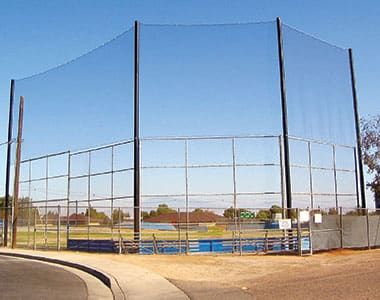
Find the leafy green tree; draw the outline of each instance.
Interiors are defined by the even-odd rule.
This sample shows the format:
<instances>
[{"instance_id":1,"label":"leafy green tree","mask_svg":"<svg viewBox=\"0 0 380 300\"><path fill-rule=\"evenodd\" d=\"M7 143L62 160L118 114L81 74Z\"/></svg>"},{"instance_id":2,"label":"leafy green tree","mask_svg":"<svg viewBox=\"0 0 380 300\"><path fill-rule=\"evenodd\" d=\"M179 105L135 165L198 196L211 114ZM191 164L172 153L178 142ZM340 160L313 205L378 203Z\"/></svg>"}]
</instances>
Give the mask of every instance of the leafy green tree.
<instances>
[{"instance_id":1,"label":"leafy green tree","mask_svg":"<svg viewBox=\"0 0 380 300\"><path fill-rule=\"evenodd\" d=\"M32 200L28 197L21 197L19 199L18 220L18 224L22 226L28 224L33 224L34 222L34 216L38 220L40 219L40 215L38 209L33 206ZM0 219L3 219L5 210L4 211L5 201L5 197L0 197ZM9 205L12 206L13 198L11 195L9 199L10 201ZM9 210L9 215L11 212L9 208ZM10 223L12 221L9 219ZM10 218L10 214L9 217Z\"/></svg>"},{"instance_id":2,"label":"leafy green tree","mask_svg":"<svg viewBox=\"0 0 380 300\"><path fill-rule=\"evenodd\" d=\"M272 205L270 209L271 214L275 214L282 213L282 211L283 211L281 207L277 205Z\"/></svg>"},{"instance_id":3,"label":"leafy green tree","mask_svg":"<svg viewBox=\"0 0 380 300\"><path fill-rule=\"evenodd\" d=\"M157 216L157 211L153 210L151 210L149 214L150 218L151 217Z\"/></svg>"},{"instance_id":4,"label":"leafy green tree","mask_svg":"<svg viewBox=\"0 0 380 300\"><path fill-rule=\"evenodd\" d=\"M162 203L164 204L159 204L156 210L152 210L148 213L147 211L142 211L142 219L146 219L150 217L153 217L158 216L163 214L176 213L178 212L176 210L171 208L166 204Z\"/></svg>"},{"instance_id":5,"label":"leafy green tree","mask_svg":"<svg viewBox=\"0 0 380 300\"><path fill-rule=\"evenodd\" d=\"M0 197L0 208L2 208L2 210L5 206L5 197L3 196L4 197ZM11 195L9 198L9 206L12 206L13 198Z\"/></svg>"},{"instance_id":6,"label":"leafy green tree","mask_svg":"<svg viewBox=\"0 0 380 300\"><path fill-rule=\"evenodd\" d=\"M150 217L148 216L150 216L148 212L144 211L142 211L142 219L146 219Z\"/></svg>"},{"instance_id":7,"label":"leafy green tree","mask_svg":"<svg viewBox=\"0 0 380 300\"><path fill-rule=\"evenodd\" d=\"M195 213L199 213L208 212L208 210L204 210L200 208L196 208L192 211Z\"/></svg>"},{"instance_id":8,"label":"leafy green tree","mask_svg":"<svg viewBox=\"0 0 380 300\"><path fill-rule=\"evenodd\" d=\"M119 209L114 209L112 212L112 218L113 224L115 224L119 223ZM122 211L124 210L120 210L120 216L122 223L125 218L129 218L130 216L131 215L127 212Z\"/></svg>"},{"instance_id":9,"label":"leafy green tree","mask_svg":"<svg viewBox=\"0 0 380 300\"><path fill-rule=\"evenodd\" d=\"M171 208L169 208L167 204L159 204L157 210L157 215L172 213L176 213L177 211Z\"/></svg>"},{"instance_id":10,"label":"leafy green tree","mask_svg":"<svg viewBox=\"0 0 380 300\"><path fill-rule=\"evenodd\" d=\"M374 194L376 208L380 208L380 115L376 115L367 119L362 119L361 122L362 142L363 158L364 163L367 167L367 171L372 177L371 181L367 182L367 185L371 190Z\"/></svg>"},{"instance_id":11,"label":"leafy green tree","mask_svg":"<svg viewBox=\"0 0 380 300\"><path fill-rule=\"evenodd\" d=\"M90 221L93 222L97 222L101 224L106 224L110 223L110 218L103 212L98 212L95 208L91 207L89 208L87 208L85 214L86 217L90 215Z\"/></svg>"},{"instance_id":12,"label":"leafy green tree","mask_svg":"<svg viewBox=\"0 0 380 300\"><path fill-rule=\"evenodd\" d=\"M259 210L259 211L256 215L256 219L265 220L270 219L271 217L271 213L269 209L264 209L266 210Z\"/></svg>"},{"instance_id":13,"label":"leafy green tree","mask_svg":"<svg viewBox=\"0 0 380 300\"><path fill-rule=\"evenodd\" d=\"M257 213L256 218L259 219L265 220L270 219L276 215L276 214L280 214L284 211L283 210L280 206L276 205L272 205L271 208L261 210ZM289 218L293 218L296 217L296 213L295 210L290 210L289 213Z\"/></svg>"},{"instance_id":14,"label":"leafy green tree","mask_svg":"<svg viewBox=\"0 0 380 300\"><path fill-rule=\"evenodd\" d=\"M246 209L234 209L231 205L231 207L224 210L223 215L226 218L233 219L234 217L238 217L240 216L242 212L248 212L248 210Z\"/></svg>"}]
</instances>

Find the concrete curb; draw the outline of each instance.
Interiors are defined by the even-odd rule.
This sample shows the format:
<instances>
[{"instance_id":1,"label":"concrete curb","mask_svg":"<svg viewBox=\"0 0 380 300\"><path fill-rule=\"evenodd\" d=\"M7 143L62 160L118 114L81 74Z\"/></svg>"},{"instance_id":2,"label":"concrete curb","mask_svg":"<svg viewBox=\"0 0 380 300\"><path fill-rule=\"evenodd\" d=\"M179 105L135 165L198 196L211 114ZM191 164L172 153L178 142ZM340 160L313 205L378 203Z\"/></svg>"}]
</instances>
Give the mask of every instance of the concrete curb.
<instances>
[{"instance_id":1,"label":"concrete curb","mask_svg":"<svg viewBox=\"0 0 380 300\"><path fill-rule=\"evenodd\" d=\"M40 256L31 255L12 252L6 252L0 251L0 255L19 258L27 259L45 262L64 266L77 269L87 273L95 277L101 281L104 285L110 289L113 295L115 300L122 300L126 299L126 298L116 279L109 275L95 269L96 268L90 267L85 265L67 261Z\"/></svg>"}]
</instances>

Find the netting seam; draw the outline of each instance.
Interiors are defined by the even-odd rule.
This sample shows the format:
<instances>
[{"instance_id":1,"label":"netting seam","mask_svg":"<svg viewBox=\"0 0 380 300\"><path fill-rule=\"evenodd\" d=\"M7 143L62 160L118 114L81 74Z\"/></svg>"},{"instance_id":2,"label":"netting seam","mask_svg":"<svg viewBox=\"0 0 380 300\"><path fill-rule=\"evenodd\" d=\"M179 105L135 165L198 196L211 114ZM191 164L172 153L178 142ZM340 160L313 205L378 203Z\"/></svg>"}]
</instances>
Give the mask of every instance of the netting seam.
<instances>
[{"instance_id":1,"label":"netting seam","mask_svg":"<svg viewBox=\"0 0 380 300\"><path fill-rule=\"evenodd\" d=\"M274 21L260 21L256 22L246 22L226 23L212 23L188 24L179 24L181 23L173 24L165 24L145 23L140 23L141 25L149 27L204 27L231 26L252 25L269 24L273 24L276 22Z\"/></svg>"}]
</instances>

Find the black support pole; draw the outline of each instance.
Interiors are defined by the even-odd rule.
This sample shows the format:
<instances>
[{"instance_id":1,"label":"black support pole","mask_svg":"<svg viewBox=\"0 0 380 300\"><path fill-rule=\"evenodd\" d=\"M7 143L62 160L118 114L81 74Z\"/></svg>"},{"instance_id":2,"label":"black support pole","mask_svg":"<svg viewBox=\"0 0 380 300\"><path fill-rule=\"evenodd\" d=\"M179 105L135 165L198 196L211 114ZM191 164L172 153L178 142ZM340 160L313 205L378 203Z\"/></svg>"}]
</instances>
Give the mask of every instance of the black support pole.
<instances>
[{"instance_id":1,"label":"black support pole","mask_svg":"<svg viewBox=\"0 0 380 300\"><path fill-rule=\"evenodd\" d=\"M8 241L8 230L9 220L8 220L10 200L10 179L11 158L12 136L13 111L14 101L14 86L15 82L12 78L11 82L10 91L9 113L8 122L8 138L6 164L5 185L5 189L4 214L5 212L4 219L4 246L7 247Z\"/></svg>"},{"instance_id":2,"label":"black support pole","mask_svg":"<svg viewBox=\"0 0 380 300\"><path fill-rule=\"evenodd\" d=\"M140 211L141 207L140 186L140 147L139 124L139 22L135 20L134 33L134 240L140 240L141 220L141 215Z\"/></svg>"},{"instance_id":3,"label":"black support pole","mask_svg":"<svg viewBox=\"0 0 380 300\"><path fill-rule=\"evenodd\" d=\"M287 208L292 208L292 201L291 180L290 163L289 152L288 129L287 110L286 95L285 76L284 57L283 50L283 46L282 27L280 18L279 17L276 19L277 27L278 53L279 57L280 84L281 86L281 96L282 118L282 131L284 147L284 166L286 197Z\"/></svg>"},{"instance_id":4,"label":"black support pole","mask_svg":"<svg viewBox=\"0 0 380 300\"><path fill-rule=\"evenodd\" d=\"M357 161L359 176L359 185L361 201L362 208L366 208L365 184L363 167L362 152L361 134L360 129L360 120L358 110L358 105L356 87L356 83L354 69L354 64L353 59L352 48L348 49L349 55L350 70L351 76L351 81L353 100L353 104L355 120L356 137L357 157Z\"/></svg>"}]
</instances>

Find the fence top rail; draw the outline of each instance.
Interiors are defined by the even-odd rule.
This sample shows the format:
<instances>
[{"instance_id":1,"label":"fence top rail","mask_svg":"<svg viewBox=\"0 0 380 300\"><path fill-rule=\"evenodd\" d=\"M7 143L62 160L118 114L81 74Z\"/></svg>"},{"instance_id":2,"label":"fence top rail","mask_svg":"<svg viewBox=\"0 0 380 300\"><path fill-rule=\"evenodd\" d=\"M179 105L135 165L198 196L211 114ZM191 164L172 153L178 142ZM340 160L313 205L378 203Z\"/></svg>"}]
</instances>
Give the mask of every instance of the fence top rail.
<instances>
[{"instance_id":1,"label":"fence top rail","mask_svg":"<svg viewBox=\"0 0 380 300\"><path fill-rule=\"evenodd\" d=\"M207 135L203 136L167 136L145 137L140 138L140 141L179 141L202 140L223 140L246 139L270 139L281 138L281 135ZM74 151L68 150L39 156L22 160L21 163L24 163L56 156L67 154L73 156L96 151L128 144L133 143L133 139L124 140L102 145ZM289 139L312 143L317 144L321 144L333 146L346 148L355 150L355 147L347 145L330 143L330 142L312 139L303 138L294 136L289 136Z\"/></svg>"},{"instance_id":2,"label":"fence top rail","mask_svg":"<svg viewBox=\"0 0 380 300\"><path fill-rule=\"evenodd\" d=\"M353 173L356 171L353 169L338 168L330 167L324 167L315 165L297 164L292 163L291 165L290 163L290 167L298 168L302 168L306 169L310 168L314 170L335 171L334 170L341 172L349 172Z\"/></svg>"},{"instance_id":3,"label":"fence top rail","mask_svg":"<svg viewBox=\"0 0 380 300\"><path fill-rule=\"evenodd\" d=\"M84 149L74 151L70 151L70 156L78 155L90 152L97 151L105 149L119 146L131 143L133 142L133 139L127 139L129 140L125 140L111 143L93 147L91 147Z\"/></svg>"},{"instance_id":4,"label":"fence top rail","mask_svg":"<svg viewBox=\"0 0 380 300\"><path fill-rule=\"evenodd\" d=\"M65 150L67 151L58 152L44 155L27 159L21 160L20 164L21 163L24 163L38 160L45 159L52 157L68 154L71 152L69 150Z\"/></svg>"},{"instance_id":5,"label":"fence top rail","mask_svg":"<svg viewBox=\"0 0 380 300\"><path fill-rule=\"evenodd\" d=\"M16 140L17 139L11 139L10 141L0 142L0 146L4 146L5 145L14 143Z\"/></svg>"},{"instance_id":6,"label":"fence top rail","mask_svg":"<svg viewBox=\"0 0 380 300\"><path fill-rule=\"evenodd\" d=\"M339 147L353 149L354 151L355 147L355 146L346 145L342 144L333 143L325 141L315 139L296 137L298 136L288 136L289 139L292 140L307 142L314 143L312 144L317 144L333 146Z\"/></svg>"}]
</instances>

